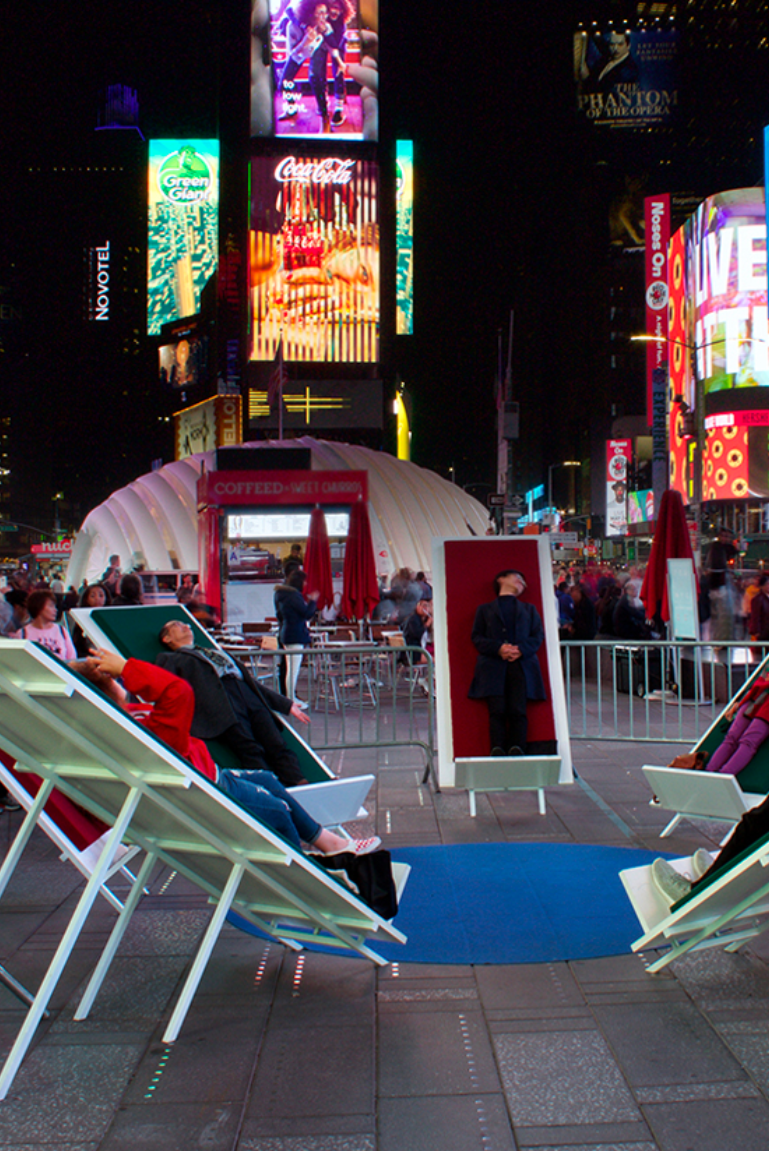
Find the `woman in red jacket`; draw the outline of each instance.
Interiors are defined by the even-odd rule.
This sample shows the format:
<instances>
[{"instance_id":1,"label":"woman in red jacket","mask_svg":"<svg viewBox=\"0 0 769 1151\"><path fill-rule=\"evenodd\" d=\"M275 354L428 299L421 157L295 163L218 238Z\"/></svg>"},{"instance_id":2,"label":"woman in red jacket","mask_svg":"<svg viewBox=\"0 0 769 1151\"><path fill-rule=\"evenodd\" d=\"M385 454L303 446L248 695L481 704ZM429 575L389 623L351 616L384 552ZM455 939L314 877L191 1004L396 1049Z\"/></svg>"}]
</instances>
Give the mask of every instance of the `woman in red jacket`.
<instances>
[{"instance_id":1,"label":"woman in red jacket","mask_svg":"<svg viewBox=\"0 0 769 1151\"><path fill-rule=\"evenodd\" d=\"M85 663L75 666L99 677L99 685L125 707L114 680L119 676L127 690L154 707L129 705L127 709L150 731L162 740L228 795L285 838L299 850L303 841L318 852L328 855L350 852L356 855L369 854L381 845L379 837L349 840L323 827L309 815L270 771L221 771L214 762L205 743L189 734L194 710L194 694L188 683L165 669L136 659L125 660L115 653L98 648Z\"/></svg>"}]
</instances>

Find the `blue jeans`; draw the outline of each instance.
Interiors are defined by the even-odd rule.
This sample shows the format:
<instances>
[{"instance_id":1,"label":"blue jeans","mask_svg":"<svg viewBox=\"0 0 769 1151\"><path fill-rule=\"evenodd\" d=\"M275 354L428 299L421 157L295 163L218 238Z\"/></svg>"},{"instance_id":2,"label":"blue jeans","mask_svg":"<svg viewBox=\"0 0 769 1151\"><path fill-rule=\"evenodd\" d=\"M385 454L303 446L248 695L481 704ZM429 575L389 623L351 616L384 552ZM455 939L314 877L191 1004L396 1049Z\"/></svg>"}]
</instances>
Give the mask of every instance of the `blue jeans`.
<instances>
[{"instance_id":1,"label":"blue jeans","mask_svg":"<svg viewBox=\"0 0 769 1151\"><path fill-rule=\"evenodd\" d=\"M301 846L301 841L312 844L323 829L301 806L286 789L272 772L259 770L238 772L226 769L219 772L218 786L257 818L287 839L298 850Z\"/></svg>"}]
</instances>

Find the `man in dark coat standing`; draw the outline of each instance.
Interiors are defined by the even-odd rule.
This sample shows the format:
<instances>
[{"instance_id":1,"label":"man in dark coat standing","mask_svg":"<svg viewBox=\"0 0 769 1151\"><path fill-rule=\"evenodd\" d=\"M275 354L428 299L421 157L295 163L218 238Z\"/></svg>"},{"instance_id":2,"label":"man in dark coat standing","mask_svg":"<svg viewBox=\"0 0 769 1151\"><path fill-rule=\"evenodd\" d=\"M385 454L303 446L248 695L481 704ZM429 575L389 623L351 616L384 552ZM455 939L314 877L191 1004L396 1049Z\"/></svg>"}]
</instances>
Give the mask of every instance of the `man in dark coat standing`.
<instances>
[{"instance_id":1,"label":"man in dark coat standing","mask_svg":"<svg viewBox=\"0 0 769 1151\"><path fill-rule=\"evenodd\" d=\"M523 574L516 570L504 570L495 577L496 600L477 608L471 639L479 654L472 683L468 694L470 698L485 698L488 704L491 754L496 756L525 754L527 738L527 700L545 700L545 689L537 654L544 638L543 623L535 607L518 599L527 586Z\"/></svg>"},{"instance_id":2,"label":"man in dark coat standing","mask_svg":"<svg viewBox=\"0 0 769 1151\"><path fill-rule=\"evenodd\" d=\"M245 770L271 770L286 787L307 783L295 754L286 744L272 711L289 714L303 724L309 721L300 708L285 697L258 683L247 668L231 657L215 648L195 647L193 630L182 621L172 620L161 629L159 640L168 649L157 656L156 663L189 683L195 695L195 708L190 734L201 739L217 739L234 753Z\"/></svg>"}]
</instances>

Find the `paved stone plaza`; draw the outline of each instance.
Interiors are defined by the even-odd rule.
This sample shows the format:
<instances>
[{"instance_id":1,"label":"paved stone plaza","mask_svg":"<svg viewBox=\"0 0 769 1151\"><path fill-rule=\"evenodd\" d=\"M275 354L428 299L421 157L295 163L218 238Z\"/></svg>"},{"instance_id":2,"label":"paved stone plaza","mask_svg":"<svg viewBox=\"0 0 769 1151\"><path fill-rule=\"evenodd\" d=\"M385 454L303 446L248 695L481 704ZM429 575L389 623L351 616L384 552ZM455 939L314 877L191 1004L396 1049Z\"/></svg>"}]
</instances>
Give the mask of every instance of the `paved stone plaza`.
<instances>
[{"instance_id":1,"label":"paved stone plaza","mask_svg":"<svg viewBox=\"0 0 769 1151\"><path fill-rule=\"evenodd\" d=\"M165 1047L160 1038L193 950L211 914L203 896L166 870L155 875L88 1021L73 1023L75 1006L115 915L104 900L99 900L52 1000L52 1009L0 1110L0 1148L89 1151L500 1151L530 1147L543 1151L765 1151L769 1146L769 942L758 941L734 955L707 951L651 976L638 955L527 966L428 966L400 964L378 969L362 960L292 952L225 927L176 1045ZM422 759L418 751L348 749L327 756L345 775L372 770L378 775L365 830L376 828L396 857L400 845L512 840L655 847L668 814L651 807L640 764L668 762L678 747L578 741L573 746L578 782L548 792L548 812L541 818L531 794L479 796L478 819L469 819L466 793L435 794L421 785ZM38 985L81 888L78 873L37 833L0 904L0 963L32 989ZM682 853L716 843L724 827L683 822L664 847ZM23 1021L23 1006L0 984L0 1053L5 1054ZM16 813L0 815L0 853L4 853L21 819Z\"/></svg>"}]
</instances>

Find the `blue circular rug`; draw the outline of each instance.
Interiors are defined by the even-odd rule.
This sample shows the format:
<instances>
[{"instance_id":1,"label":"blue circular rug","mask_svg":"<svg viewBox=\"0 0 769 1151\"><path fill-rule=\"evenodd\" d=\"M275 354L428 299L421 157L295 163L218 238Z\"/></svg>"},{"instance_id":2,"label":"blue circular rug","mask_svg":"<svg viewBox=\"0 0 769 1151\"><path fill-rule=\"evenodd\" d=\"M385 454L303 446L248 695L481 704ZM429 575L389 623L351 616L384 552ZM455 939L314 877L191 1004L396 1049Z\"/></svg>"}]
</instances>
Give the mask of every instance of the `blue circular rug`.
<instances>
[{"instance_id":1,"label":"blue circular rug","mask_svg":"<svg viewBox=\"0 0 769 1151\"><path fill-rule=\"evenodd\" d=\"M650 863L659 853L630 848L559 844L488 843L484 844L409 847L392 850L393 859L410 864L412 869L394 925L409 937L406 946L370 940L372 949L390 961L438 964L520 964L575 960L629 953L631 943L643 933L620 881L618 871ZM230 914L229 921L255 934L259 934L238 915Z\"/></svg>"}]
</instances>

